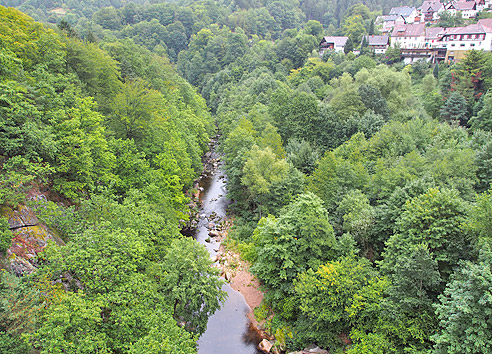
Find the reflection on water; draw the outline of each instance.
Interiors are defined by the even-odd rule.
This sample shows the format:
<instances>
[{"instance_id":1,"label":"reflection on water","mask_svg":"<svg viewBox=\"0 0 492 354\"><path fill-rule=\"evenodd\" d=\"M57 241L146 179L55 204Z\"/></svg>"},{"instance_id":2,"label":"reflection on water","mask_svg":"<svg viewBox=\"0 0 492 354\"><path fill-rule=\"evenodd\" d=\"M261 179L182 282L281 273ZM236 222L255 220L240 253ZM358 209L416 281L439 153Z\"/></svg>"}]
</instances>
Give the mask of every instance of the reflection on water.
<instances>
[{"instance_id":1,"label":"reflection on water","mask_svg":"<svg viewBox=\"0 0 492 354\"><path fill-rule=\"evenodd\" d=\"M227 283L222 288L228 293L228 297L222 308L209 318L209 320L206 332L202 335L198 341L198 354L252 354L261 353L256 349L256 345L260 340L255 331L250 328L249 321L246 316L249 310L249 308L241 294L233 289Z\"/></svg>"},{"instance_id":2,"label":"reflection on water","mask_svg":"<svg viewBox=\"0 0 492 354\"><path fill-rule=\"evenodd\" d=\"M221 309L209 318L207 329L198 341L198 354L257 354L262 353L255 348L261 339L250 323L246 315L250 310L243 296L228 284L224 284L223 289L229 294ZM203 190L200 197L201 204L200 213L201 217L194 238L200 243L206 246L211 256L215 256L220 245L213 238L206 242L208 238L208 226L210 222L218 223L220 218L226 216L226 209L229 202L225 196L226 192L226 182L220 164L199 182ZM218 155L213 153L212 158L216 159Z\"/></svg>"}]
</instances>

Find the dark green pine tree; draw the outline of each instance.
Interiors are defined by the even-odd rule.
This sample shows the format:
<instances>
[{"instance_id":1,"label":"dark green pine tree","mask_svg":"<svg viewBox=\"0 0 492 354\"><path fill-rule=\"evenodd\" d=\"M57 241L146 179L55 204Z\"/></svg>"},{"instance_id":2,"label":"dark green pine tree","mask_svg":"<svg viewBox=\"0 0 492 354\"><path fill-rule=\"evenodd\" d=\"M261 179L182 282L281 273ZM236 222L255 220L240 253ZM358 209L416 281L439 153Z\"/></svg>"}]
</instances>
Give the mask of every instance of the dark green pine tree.
<instances>
[{"instance_id":1,"label":"dark green pine tree","mask_svg":"<svg viewBox=\"0 0 492 354\"><path fill-rule=\"evenodd\" d=\"M466 125L468 118L468 108L466 100L462 95L457 92L452 92L447 99L440 112L441 120L449 122L456 122L462 125Z\"/></svg>"},{"instance_id":2,"label":"dark green pine tree","mask_svg":"<svg viewBox=\"0 0 492 354\"><path fill-rule=\"evenodd\" d=\"M369 24L368 33L370 35L374 35L375 29L374 22L372 19Z\"/></svg>"},{"instance_id":3,"label":"dark green pine tree","mask_svg":"<svg viewBox=\"0 0 492 354\"><path fill-rule=\"evenodd\" d=\"M367 40L367 36L363 36L360 48L360 55L366 54L365 53L367 50L368 41Z\"/></svg>"},{"instance_id":4,"label":"dark green pine tree","mask_svg":"<svg viewBox=\"0 0 492 354\"><path fill-rule=\"evenodd\" d=\"M61 31L65 32L68 37L73 38L77 38L79 37L77 33L73 28L66 20L62 19L61 19L57 26Z\"/></svg>"},{"instance_id":5,"label":"dark green pine tree","mask_svg":"<svg viewBox=\"0 0 492 354\"><path fill-rule=\"evenodd\" d=\"M354 47L353 42L350 37L349 37L346 42L344 48L344 53L347 54L353 51Z\"/></svg>"},{"instance_id":6,"label":"dark green pine tree","mask_svg":"<svg viewBox=\"0 0 492 354\"><path fill-rule=\"evenodd\" d=\"M440 64L436 63L433 70L433 76L437 79L439 79L439 65Z\"/></svg>"}]
</instances>

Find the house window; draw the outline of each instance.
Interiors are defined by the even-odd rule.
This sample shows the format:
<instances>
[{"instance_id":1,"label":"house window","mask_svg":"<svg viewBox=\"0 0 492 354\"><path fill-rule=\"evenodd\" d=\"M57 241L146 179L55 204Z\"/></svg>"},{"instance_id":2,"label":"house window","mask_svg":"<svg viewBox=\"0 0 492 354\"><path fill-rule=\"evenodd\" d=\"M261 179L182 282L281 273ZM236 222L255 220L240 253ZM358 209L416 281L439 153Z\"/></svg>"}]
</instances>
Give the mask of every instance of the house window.
<instances>
[{"instance_id":1,"label":"house window","mask_svg":"<svg viewBox=\"0 0 492 354\"><path fill-rule=\"evenodd\" d=\"M475 46L475 43L471 43L470 46L473 47Z\"/></svg>"},{"instance_id":2,"label":"house window","mask_svg":"<svg viewBox=\"0 0 492 354\"><path fill-rule=\"evenodd\" d=\"M472 38L472 35L468 35L467 38L470 39Z\"/></svg>"},{"instance_id":3,"label":"house window","mask_svg":"<svg viewBox=\"0 0 492 354\"><path fill-rule=\"evenodd\" d=\"M465 47L465 44L463 42L461 45L460 43L460 47Z\"/></svg>"},{"instance_id":4,"label":"house window","mask_svg":"<svg viewBox=\"0 0 492 354\"><path fill-rule=\"evenodd\" d=\"M451 47L454 47L455 46L454 42L452 45L451 43Z\"/></svg>"}]
</instances>

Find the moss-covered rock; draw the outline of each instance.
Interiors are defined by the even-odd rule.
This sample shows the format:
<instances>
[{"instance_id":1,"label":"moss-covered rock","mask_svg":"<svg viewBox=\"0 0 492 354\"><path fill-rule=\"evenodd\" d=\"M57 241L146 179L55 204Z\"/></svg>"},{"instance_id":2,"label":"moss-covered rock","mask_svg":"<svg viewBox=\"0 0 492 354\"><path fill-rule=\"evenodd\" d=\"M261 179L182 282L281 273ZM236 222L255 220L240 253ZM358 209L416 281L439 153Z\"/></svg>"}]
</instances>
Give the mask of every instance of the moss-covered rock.
<instances>
[{"instance_id":1,"label":"moss-covered rock","mask_svg":"<svg viewBox=\"0 0 492 354\"><path fill-rule=\"evenodd\" d=\"M19 276L23 274L30 273L36 269L37 262L36 257L47 245L49 240L53 240L54 242L59 244L63 243L59 238L54 236L52 232L44 225L40 223L33 210L25 205L20 205L15 208L4 206L1 209L1 215L7 219L10 229L13 233L12 244L5 254L5 266L9 268L15 274Z\"/></svg>"}]
</instances>

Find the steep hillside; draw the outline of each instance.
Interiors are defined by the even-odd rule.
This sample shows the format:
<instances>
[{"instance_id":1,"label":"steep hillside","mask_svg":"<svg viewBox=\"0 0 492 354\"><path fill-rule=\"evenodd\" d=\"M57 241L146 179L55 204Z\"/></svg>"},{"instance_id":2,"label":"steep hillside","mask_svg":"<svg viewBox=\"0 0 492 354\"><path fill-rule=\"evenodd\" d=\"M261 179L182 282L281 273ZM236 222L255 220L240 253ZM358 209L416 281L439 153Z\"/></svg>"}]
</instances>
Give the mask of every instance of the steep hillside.
<instances>
[{"instance_id":1,"label":"steep hillside","mask_svg":"<svg viewBox=\"0 0 492 354\"><path fill-rule=\"evenodd\" d=\"M188 354L196 351L196 336L204 330L208 316L215 311L224 297L216 271L211 268L208 253L192 240L184 239L179 231L188 214L188 191L201 167L201 160L214 126L204 101L186 81L179 77L167 59L131 42L117 40L105 43L105 49L74 37L70 33L48 29L15 9L0 7L0 149L1 258L4 269L0 274L0 353L56 352L147 353L169 352ZM193 278L195 282L191 287L183 273Z\"/></svg>"}]
</instances>

